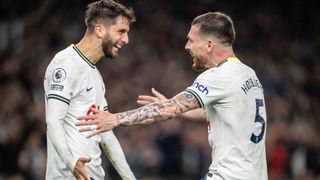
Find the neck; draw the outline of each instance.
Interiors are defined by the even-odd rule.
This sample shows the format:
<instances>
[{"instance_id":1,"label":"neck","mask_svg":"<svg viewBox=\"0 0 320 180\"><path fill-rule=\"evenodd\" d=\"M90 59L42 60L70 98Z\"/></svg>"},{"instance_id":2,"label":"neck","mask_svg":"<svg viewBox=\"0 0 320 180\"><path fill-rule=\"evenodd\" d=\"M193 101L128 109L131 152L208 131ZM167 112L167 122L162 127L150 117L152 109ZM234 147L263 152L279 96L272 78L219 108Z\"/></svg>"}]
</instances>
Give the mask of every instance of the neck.
<instances>
[{"instance_id":1,"label":"neck","mask_svg":"<svg viewBox=\"0 0 320 180\"><path fill-rule=\"evenodd\" d=\"M76 44L76 46L87 59L94 64L95 64L104 56L100 43L102 42L99 42L93 38L86 34L81 40L80 42Z\"/></svg>"},{"instance_id":2,"label":"neck","mask_svg":"<svg viewBox=\"0 0 320 180\"><path fill-rule=\"evenodd\" d=\"M235 57L235 54L231 47L227 47L229 48L221 49L220 50L220 51L215 52L215 55L213 57L215 58L212 58L212 63L214 67L218 66L220 63L230 57Z\"/></svg>"}]
</instances>

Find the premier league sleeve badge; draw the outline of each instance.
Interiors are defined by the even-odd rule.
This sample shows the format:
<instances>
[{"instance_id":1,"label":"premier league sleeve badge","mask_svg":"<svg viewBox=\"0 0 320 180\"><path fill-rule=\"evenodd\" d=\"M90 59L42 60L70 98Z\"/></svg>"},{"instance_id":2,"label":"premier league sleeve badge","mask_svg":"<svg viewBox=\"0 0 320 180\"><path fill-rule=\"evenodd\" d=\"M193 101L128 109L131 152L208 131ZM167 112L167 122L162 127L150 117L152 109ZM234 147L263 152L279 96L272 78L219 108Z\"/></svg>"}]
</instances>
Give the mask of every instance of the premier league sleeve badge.
<instances>
[{"instance_id":1,"label":"premier league sleeve badge","mask_svg":"<svg viewBox=\"0 0 320 180\"><path fill-rule=\"evenodd\" d=\"M59 83L65 80L66 76L66 74L65 70L61 68L58 68L54 70L53 74L53 78L52 78L54 82Z\"/></svg>"}]
</instances>

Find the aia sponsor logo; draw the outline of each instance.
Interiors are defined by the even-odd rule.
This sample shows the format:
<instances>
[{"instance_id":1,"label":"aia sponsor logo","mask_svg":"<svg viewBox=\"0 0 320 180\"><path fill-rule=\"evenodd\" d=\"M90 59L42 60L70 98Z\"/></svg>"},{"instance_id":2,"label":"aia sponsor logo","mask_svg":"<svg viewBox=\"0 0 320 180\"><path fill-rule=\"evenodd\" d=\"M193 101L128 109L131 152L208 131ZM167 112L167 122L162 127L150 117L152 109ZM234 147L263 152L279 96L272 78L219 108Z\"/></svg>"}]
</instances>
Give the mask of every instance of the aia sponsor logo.
<instances>
[{"instance_id":1,"label":"aia sponsor logo","mask_svg":"<svg viewBox=\"0 0 320 180\"><path fill-rule=\"evenodd\" d=\"M87 115L94 115L97 113L94 112L89 108L86 114ZM100 106L97 106L94 104L90 106L93 108L95 108L99 110L100 108Z\"/></svg>"}]
</instances>

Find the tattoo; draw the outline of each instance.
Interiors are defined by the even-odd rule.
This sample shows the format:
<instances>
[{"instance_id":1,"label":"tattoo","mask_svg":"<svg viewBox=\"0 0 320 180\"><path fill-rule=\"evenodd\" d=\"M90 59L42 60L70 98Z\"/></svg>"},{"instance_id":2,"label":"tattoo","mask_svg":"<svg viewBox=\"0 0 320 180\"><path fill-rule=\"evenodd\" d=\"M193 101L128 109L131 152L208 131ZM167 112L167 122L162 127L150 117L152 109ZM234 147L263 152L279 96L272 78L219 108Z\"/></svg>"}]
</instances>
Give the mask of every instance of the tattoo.
<instances>
[{"instance_id":1,"label":"tattoo","mask_svg":"<svg viewBox=\"0 0 320 180\"><path fill-rule=\"evenodd\" d=\"M147 122L150 123L154 121L163 120L169 119L179 115L187 111L198 108L200 107L197 100L196 99L192 94L186 91L184 91L171 99L146 105L137 109L121 113L116 114L116 118L119 123L120 124L124 125L143 124Z\"/></svg>"}]
</instances>

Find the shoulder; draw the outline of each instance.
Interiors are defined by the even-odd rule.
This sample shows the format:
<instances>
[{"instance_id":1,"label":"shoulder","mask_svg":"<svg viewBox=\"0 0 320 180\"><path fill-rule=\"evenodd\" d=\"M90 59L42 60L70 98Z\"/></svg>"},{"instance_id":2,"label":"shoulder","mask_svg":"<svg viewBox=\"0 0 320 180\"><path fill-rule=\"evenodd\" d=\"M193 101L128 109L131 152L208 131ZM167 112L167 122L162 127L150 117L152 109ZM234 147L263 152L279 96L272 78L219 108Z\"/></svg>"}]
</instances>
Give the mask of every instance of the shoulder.
<instances>
[{"instance_id":1,"label":"shoulder","mask_svg":"<svg viewBox=\"0 0 320 180\"><path fill-rule=\"evenodd\" d=\"M227 61L229 62L225 62L222 66L210 68L202 73L196 78L199 80L206 81L210 82L210 84L220 85L225 87L229 86L237 81L239 81L242 77L255 74L254 70L240 61Z\"/></svg>"},{"instance_id":2,"label":"shoulder","mask_svg":"<svg viewBox=\"0 0 320 180\"><path fill-rule=\"evenodd\" d=\"M76 63L74 56L72 52L72 48L70 46L65 49L61 51L56 54L52 61L56 64L59 65L70 66L74 66L78 64L79 63Z\"/></svg>"},{"instance_id":3,"label":"shoulder","mask_svg":"<svg viewBox=\"0 0 320 180\"><path fill-rule=\"evenodd\" d=\"M223 69L219 67L215 67L208 69L200 74L201 75L198 75L197 79L202 80L215 81L224 79L224 78L226 74L225 74Z\"/></svg>"},{"instance_id":4,"label":"shoulder","mask_svg":"<svg viewBox=\"0 0 320 180\"><path fill-rule=\"evenodd\" d=\"M57 53L52 60L48 66L46 71L47 75L48 73L52 74L58 73L67 74L73 76L74 76L79 73L79 71L80 69L78 64L73 57L72 53L70 51L70 47L67 48Z\"/></svg>"}]
</instances>

